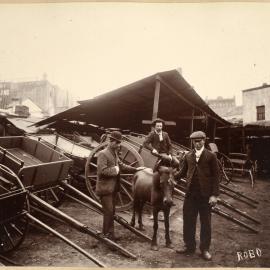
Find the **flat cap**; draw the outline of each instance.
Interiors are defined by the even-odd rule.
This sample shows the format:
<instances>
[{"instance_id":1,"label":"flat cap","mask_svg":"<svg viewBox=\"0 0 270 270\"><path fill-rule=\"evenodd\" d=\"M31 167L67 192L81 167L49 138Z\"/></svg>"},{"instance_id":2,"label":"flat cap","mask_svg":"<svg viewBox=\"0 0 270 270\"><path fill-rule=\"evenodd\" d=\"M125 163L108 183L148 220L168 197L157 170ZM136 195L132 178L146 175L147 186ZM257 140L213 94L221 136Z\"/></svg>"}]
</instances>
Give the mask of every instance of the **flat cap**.
<instances>
[{"instance_id":1,"label":"flat cap","mask_svg":"<svg viewBox=\"0 0 270 270\"><path fill-rule=\"evenodd\" d=\"M197 131L193 132L190 136L190 139L206 139L206 134L202 131Z\"/></svg>"}]
</instances>

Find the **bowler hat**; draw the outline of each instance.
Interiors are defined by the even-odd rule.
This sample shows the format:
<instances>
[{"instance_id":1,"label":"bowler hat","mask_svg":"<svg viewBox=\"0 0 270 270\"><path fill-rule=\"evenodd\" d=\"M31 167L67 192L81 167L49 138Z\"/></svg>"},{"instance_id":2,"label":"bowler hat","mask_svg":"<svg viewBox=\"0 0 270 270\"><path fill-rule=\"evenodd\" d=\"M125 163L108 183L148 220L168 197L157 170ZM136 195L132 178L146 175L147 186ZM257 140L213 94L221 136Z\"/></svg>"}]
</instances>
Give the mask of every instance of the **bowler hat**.
<instances>
[{"instance_id":1,"label":"bowler hat","mask_svg":"<svg viewBox=\"0 0 270 270\"><path fill-rule=\"evenodd\" d=\"M164 120L160 118L157 118L152 121L152 125L155 126L156 123L159 122L160 122L164 125L165 125L165 121Z\"/></svg>"},{"instance_id":2,"label":"bowler hat","mask_svg":"<svg viewBox=\"0 0 270 270\"><path fill-rule=\"evenodd\" d=\"M193 132L190 136L190 139L206 139L206 134L202 131L197 131Z\"/></svg>"},{"instance_id":3,"label":"bowler hat","mask_svg":"<svg viewBox=\"0 0 270 270\"><path fill-rule=\"evenodd\" d=\"M122 133L118 131L113 131L110 135L109 133L109 138L110 138L119 142L121 142L122 138Z\"/></svg>"}]
</instances>

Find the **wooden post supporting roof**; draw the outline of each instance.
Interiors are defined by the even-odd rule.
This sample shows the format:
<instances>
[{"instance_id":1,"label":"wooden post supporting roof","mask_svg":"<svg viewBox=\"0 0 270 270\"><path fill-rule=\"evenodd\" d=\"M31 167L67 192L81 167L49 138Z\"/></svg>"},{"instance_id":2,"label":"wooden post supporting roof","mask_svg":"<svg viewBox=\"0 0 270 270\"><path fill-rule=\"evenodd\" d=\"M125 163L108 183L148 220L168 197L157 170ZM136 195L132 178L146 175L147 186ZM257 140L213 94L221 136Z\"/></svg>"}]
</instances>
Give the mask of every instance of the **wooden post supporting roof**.
<instances>
[{"instance_id":1,"label":"wooden post supporting roof","mask_svg":"<svg viewBox=\"0 0 270 270\"><path fill-rule=\"evenodd\" d=\"M194 130L194 118L195 110L196 109L192 108L191 120L190 133L191 134ZM190 148L192 148L192 140L190 140Z\"/></svg>"},{"instance_id":2,"label":"wooden post supporting roof","mask_svg":"<svg viewBox=\"0 0 270 270\"><path fill-rule=\"evenodd\" d=\"M213 124L213 128L212 139L211 137L212 142L215 142L216 132L216 121L214 121Z\"/></svg>"},{"instance_id":3,"label":"wooden post supporting roof","mask_svg":"<svg viewBox=\"0 0 270 270\"><path fill-rule=\"evenodd\" d=\"M246 151L245 147L246 148L245 146L246 144L245 131L245 127L242 127L242 153L245 153Z\"/></svg>"},{"instance_id":4,"label":"wooden post supporting roof","mask_svg":"<svg viewBox=\"0 0 270 270\"><path fill-rule=\"evenodd\" d=\"M152 120L142 120L142 123L145 124L150 124L151 126L152 121L158 117L159 106L160 94L161 84L158 76L157 76L155 81L155 85L154 100L153 105ZM173 121L165 121L165 125L169 125L174 126L177 124Z\"/></svg>"},{"instance_id":5,"label":"wooden post supporting roof","mask_svg":"<svg viewBox=\"0 0 270 270\"><path fill-rule=\"evenodd\" d=\"M228 127L227 132L227 139L228 137L227 146L227 154L231 152L231 131L230 127Z\"/></svg>"},{"instance_id":6,"label":"wooden post supporting roof","mask_svg":"<svg viewBox=\"0 0 270 270\"><path fill-rule=\"evenodd\" d=\"M211 123L212 119L205 113L203 114L205 117L205 123L204 121L205 125L204 128L206 135L210 132L208 131L211 130ZM210 141L211 143L211 138Z\"/></svg>"},{"instance_id":7,"label":"wooden post supporting roof","mask_svg":"<svg viewBox=\"0 0 270 270\"><path fill-rule=\"evenodd\" d=\"M153 121L156 117L157 119L158 113L159 104L160 90L160 81L156 79L155 84L155 88L154 99L153 108L152 119Z\"/></svg>"}]
</instances>

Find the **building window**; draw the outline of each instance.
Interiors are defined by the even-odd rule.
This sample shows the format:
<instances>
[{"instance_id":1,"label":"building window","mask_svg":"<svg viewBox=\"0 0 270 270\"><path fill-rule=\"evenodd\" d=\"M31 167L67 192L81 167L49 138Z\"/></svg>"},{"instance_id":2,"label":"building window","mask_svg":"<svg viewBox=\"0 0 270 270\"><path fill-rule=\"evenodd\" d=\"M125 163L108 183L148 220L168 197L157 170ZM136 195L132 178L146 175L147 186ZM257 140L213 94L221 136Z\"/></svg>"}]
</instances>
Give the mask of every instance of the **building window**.
<instances>
[{"instance_id":1,"label":"building window","mask_svg":"<svg viewBox=\"0 0 270 270\"><path fill-rule=\"evenodd\" d=\"M264 105L262 106L258 106L256 107L257 111L257 121L261 120L265 120L265 107Z\"/></svg>"}]
</instances>

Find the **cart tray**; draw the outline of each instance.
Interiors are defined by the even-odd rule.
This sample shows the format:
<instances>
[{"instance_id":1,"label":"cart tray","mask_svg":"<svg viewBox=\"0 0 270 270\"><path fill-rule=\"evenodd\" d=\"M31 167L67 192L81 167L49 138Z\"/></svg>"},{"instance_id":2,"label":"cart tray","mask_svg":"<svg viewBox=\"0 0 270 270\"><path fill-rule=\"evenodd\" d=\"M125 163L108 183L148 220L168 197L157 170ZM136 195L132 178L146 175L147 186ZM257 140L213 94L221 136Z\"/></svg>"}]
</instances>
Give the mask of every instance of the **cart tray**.
<instances>
[{"instance_id":1,"label":"cart tray","mask_svg":"<svg viewBox=\"0 0 270 270\"><path fill-rule=\"evenodd\" d=\"M14 172L20 179L25 187L31 187L32 190L36 190L48 186L52 186L61 181L67 178L69 169L72 165L72 161L61 153L36 140L22 136L15 136L13 137L0 137L0 162Z\"/></svg>"},{"instance_id":2,"label":"cart tray","mask_svg":"<svg viewBox=\"0 0 270 270\"><path fill-rule=\"evenodd\" d=\"M76 158L87 159L90 154L92 149L89 148L79 144L64 137L58 134L38 134L38 136L33 136L32 138L36 139L40 139L42 143L43 142L47 144L50 144L50 146L55 146L57 151L62 152L72 157L72 158Z\"/></svg>"},{"instance_id":3,"label":"cart tray","mask_svg":"<svg viewBox=\"0 0 270 270\"><path fill-rule=\"evenodd\" d=\"M25 166L29 166L33 165L42 164L43 162L37 158L28 153L22 149L20 148L10 148L12 149L7 149L9 153L13 154L15 156L23 161Z\"/></svg>"}]
</instances>

